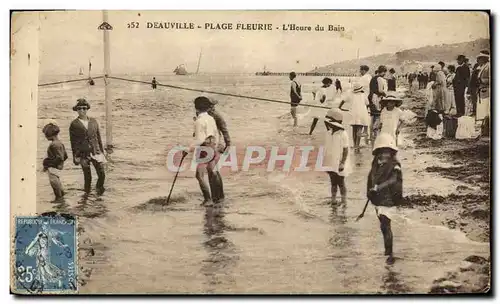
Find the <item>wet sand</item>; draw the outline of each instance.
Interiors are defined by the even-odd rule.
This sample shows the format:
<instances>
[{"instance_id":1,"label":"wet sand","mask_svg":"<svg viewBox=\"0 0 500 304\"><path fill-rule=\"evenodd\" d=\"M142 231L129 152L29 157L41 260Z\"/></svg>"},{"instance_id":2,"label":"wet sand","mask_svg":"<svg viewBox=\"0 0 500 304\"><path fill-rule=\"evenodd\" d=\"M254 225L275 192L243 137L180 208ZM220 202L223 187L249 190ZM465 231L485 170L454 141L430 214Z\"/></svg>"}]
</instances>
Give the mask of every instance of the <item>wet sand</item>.
<instances>
[{"instance_id":1,"label":"wet sand","mask_svg":"<svg viewBox=\"0 0 500 304\"><path fill-rule=\"evenodd\" d=\"M329 206L329 183L326 174L319 172L266 172L264 168L255 168L245 172L223 172L226 200L222 206L201 208L201 195L193 172L181 172L176 183L171 204L163 205L175 174L164 166L168 149L174 145L189 143L192 133L192 100L198 94L170 89L151 90L149 86L112 81L114 100L114 151L107 166L106 194L83 197L83 177L80 169L67 161L62 179L68 193L63 202L53 202L51 190L45 175L38 166L37 188L38 212L56 211L73 213L80 218L79 254L81 293L355 293L426 293L431 291L434 282L463 265L463 260L473 255L488 258L490 246L486 238L471 238L468 231L430 220L428 215L439 209L422 210L432 195L449 195L472 185L428 170L429 165L439 167L450 162L433 154L424 154L412 139L413 127L405 130L408 145L400 153L405 179L405 193L417 208L401 207L394 225L396 264L389 266L385 265L382 240L374 210L370 207L361 222L353 221L365 203L366 176L372 157L368 147L352 157L355 164L354 173L347 178L349 200L346 207ZM307 135L311 118L302 115L299 129L292 129L288 106L243 99L220 97L218 108L227 120L234 145L242 147L251 144L284 146L309 144L317 147L322 144L324 127L320 125L312 136ZM40 89L38 126L40 131L46 119L56 119L61 127L61 138L71 156L67 130L75 114L71 109L76 99L83 96L89 98L92 108L88 114L98 119L104 135L105 126L102 82L98 81L93 88L80 83ZM161 82L239 94L287 100L288 81L284 78L247 76L204 76L156 77ZM41 162L48 143L39 131L37 167ZM309 96L317 77L303 77L304 90ZM449 206L459 206L454 200ZM417 204L416 195L422 199Z\"/></svg>"}]
</instances>

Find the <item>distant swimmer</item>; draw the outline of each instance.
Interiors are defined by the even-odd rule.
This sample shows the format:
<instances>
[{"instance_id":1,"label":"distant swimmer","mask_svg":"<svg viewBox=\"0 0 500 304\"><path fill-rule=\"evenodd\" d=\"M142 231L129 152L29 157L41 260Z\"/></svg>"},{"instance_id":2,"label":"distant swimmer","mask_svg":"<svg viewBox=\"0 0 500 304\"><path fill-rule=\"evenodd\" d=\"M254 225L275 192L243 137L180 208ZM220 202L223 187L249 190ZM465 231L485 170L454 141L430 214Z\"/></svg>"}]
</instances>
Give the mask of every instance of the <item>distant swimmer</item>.
<instances>
[{"instance_id":1,"label":"distant swimmer","mask_svg":"<svg viewBox=\"0 0 500 304\"><path fill-rule=\"evenodd\" d=\"M151 83L153 89L156 89L157 87L157 82L154 76Z\"/></svg>"},{"instance_id":2,"label":"distant swimmer","mask_svg":"<svg viewBox=\"0 0 500 304\"><path fill-rule=\"evenodd\" d=\"M294 120L294 127L298 127L297 111L297 107L300 102L301 102L302 98L301 91L301 87L300 83L296 80L296 73L292 71L289 75L289 79L292 81L291 84L290 94L291 104L291 114Z\"/></svg>"},{"instance_id":3,"label":"distant swimmer","mask_svg":"<svg viewBox=\"0 0 500 304\"><path fill-rule=\"evenodd\" d=\"M90 77L89 76L88 84L92 86L96 84L95 83L94 80Z\"/></svg>"},{"instance_id":4,"label":"distant swimmer","mask_svg":"<svg viewBox=\"0 0 500 304\"><path fill-rule=\"evenodd\" d=\"M340 80L337 78L335 82L336 92L339 92L339 90L341 94L342 92L342 88Z\"/></svg>"}]
</instances>

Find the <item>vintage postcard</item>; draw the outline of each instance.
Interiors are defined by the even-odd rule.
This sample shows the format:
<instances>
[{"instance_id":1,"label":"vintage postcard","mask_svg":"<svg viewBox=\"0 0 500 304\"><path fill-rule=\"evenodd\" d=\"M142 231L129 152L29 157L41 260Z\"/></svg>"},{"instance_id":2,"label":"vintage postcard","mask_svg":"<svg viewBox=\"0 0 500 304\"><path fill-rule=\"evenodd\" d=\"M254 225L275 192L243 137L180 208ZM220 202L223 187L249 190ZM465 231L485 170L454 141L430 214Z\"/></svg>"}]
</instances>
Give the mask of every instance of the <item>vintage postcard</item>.
<instances>
[{"instance_id":1,"label":"vintage postcard","mask_svg":"<svg viewBox=\"0 0 500 304\"><path fill-rule=\"evenodd\" d=\"M11 292L15 294L309 294L491 294L490 99L490 13L486 11L95 11L18 11L11 14Z\"/></svg>"}]
</instances>

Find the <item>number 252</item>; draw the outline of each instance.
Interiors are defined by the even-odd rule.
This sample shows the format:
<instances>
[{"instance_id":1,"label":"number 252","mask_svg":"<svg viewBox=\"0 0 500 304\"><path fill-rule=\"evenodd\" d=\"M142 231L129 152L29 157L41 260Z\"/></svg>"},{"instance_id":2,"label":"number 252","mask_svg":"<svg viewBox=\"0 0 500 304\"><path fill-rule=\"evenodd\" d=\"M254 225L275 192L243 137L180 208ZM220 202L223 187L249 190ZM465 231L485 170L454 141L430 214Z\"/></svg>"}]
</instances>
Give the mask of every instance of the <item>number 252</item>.
<instances>
[{"instance_id":1,"label":"number 252","mask_svg":"<svg viewBox=\"0 0 500 304\"><path fill-rule=\"evenodd\" d=\"M131 22L127 24L127 28L139 28L139 22Z\"/></svg>"}]
</instances>

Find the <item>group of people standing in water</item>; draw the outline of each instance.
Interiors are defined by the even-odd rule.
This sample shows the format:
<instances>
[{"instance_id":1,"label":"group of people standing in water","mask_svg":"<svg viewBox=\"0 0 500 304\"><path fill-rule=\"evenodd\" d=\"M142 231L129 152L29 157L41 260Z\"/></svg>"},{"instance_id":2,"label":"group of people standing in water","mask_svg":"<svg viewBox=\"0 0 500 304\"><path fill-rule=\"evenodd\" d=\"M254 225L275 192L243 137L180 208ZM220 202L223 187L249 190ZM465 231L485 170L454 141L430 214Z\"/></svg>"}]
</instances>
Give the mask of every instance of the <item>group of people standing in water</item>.
<instances>
[{"instance_id":1,"label":"group of people standing in water","mask_svg":"<svg viewBox=\"0 0 500 304\"><path fill-rule=\"evenodd\" d=\"M98 195L102 195L105 191L104 183L105 179L105 172L104 165L106 161L99 125L96 119L88 116L87 113L90 108L90 104L85 99L81 98L77 102L73 109L79 115L70 124L69 132L74 165L80 165L84 176L84 192L88 195L91 191L91 184L92 180L91 165L95 168L98 178L96 185L96 191ZM50 143L47 152L47 156L43 161L43 171L47 172L50 184L53 190L56 199L61 199L65 194L64 189L60 180L61 171L64 167L64 163L68 158L64 144L59 140L58 136L60 132L60 128L56 122L50 122L43 127L42 131L47 139Z\"/></svg>"},{"instance_id":2,"label":"group of people standing in water","mask_svg":"<svg viewBox=\"0 0 500 304\"><path fill-rule=\"evenodd\" d=\"M325 77L322 81L322 86L312 91L314 105L322 105L331 109L315 108L310 109L313 119L309 132L311 136L320 120L324 122L326 129L323 146L324 150L323 165L329 168L328 173L331 189L332 204L336 204L337 191L341 193L341 204L345 205L347 200L347 190L345 179L353 170L350 160L350 143L348 131L352 132L354 153L360 153L361 139L365 137L367 143L371 142L373 161L367 179L367 198L374 206L376 211L384 241L385 253L388 263L394 263L393 250L393 240L391 222L394 206L398 204L402 197L402 178L401 165L396 157L398 149L397 145L399 132L403 121L403 113L399 108L402 104L403 100L397 96L395 70L390 68L388 76L386 66L379 66L372 77L369 73L369 67L363 64L360 68L360 79L353 83L350 90L334 97L328 89L333 83L332 79ZM294 120L294 126L297 126L297 108L302 100L302 90L294 72L289 75L291 82L290 94L291 100L291 113ZM337 105L333 99L339 99Z\"/></svg>"}]
</instances>

